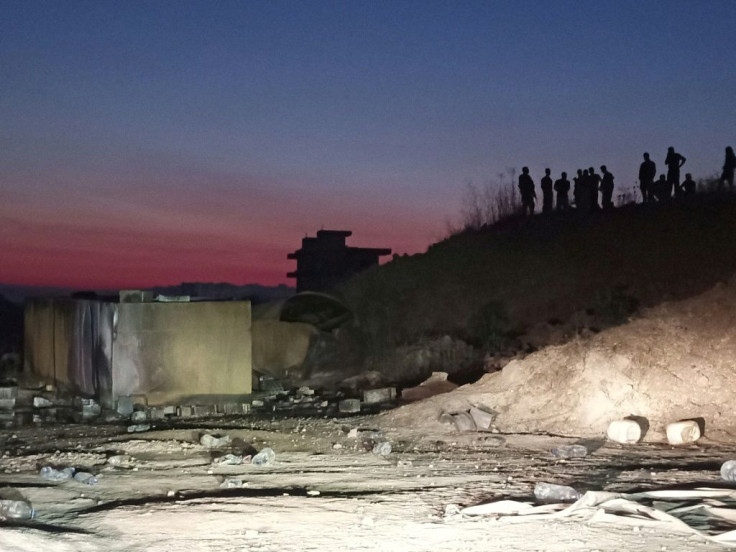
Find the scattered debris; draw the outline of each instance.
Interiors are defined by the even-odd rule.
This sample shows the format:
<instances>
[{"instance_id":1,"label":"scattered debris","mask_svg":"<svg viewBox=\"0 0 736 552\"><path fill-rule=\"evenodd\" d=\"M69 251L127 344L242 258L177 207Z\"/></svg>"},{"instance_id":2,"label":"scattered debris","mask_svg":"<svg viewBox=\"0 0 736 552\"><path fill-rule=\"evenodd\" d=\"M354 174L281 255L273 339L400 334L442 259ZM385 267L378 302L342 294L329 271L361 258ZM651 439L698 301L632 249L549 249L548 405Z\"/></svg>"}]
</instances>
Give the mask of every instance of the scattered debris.
<instances>
[{"instance_id":1,"label":"scattered debris","mask_svg":"<svg viewBox=\"0 0 736 552\"><path fill-rule=\"evenodd\" d=\"M243 488L243 480L234 478L227 478L220 484L220 488L228 489L233 488Z\"/></svg>"},{"instance_id":2,"label":"scattered debris","mask_svg":"<svg viewBox=\"0 0 736 552\"><path fill-rule=\"evenodd\" d=\"M721 476L723 480L732 482L736 482L736 460L728 460L722 464L720 471Z\"/></svg>"},{"instance_id":3,"label":"scattered debris","mask_svg":"<svg viewBox=\"0 0 736 552\"><path fill-rule=\"evenodd\" d=\"M488 408L480 406L474 406L470 408L469 413L474 422L477 429L480 430L486 430L490 429L497 414L496 412Z\"/></svg>"},{"instance_id":4,"label":"scattered debris","mask_svg":"<svg viewBox=\"0 0 736 552\"><path fill-rule=\"evenodd\" d=\"M101 414L101 407L94 399L88 398L81 398L82 415L82 419L87 420L93 419L97 417Z\"/></svg>"},{"instance_id":5,"label":"scattered debris","mask_svg":"<svg viewBox=\"0 0 736 552\"><path fill-rule=\"evenodd\" d=\"M696 442L701 436L700 428L697 422L693 420L682 420L684 421L675 422L667 425L666 430L667 439L670 444L677 445Z\"/></svg>"},{"instance_id":6,"label":"scattered debris","mask_svg":"<svg viewBox=\"0 0 736 552\"><path fill-rule=\"evenodd\" d=\"M585 458L588 454L588 449L584 445L576 444L571 445L562 445L551 450L551 454L556 457L561 459L576 458Z\"/></svg>"},{"instance_id":7,"label":"scattered debris","mask_svg":"<svg viewBox=\"0 0 736 552\"><path fill-rule=\"evenodd\" d=\"M429 378L416 387L407 388L401 391L401 396L402 400L412 402L416 401L451 391L457 388L457 385L447 380L448 374L445 372L433 372Z\"/></svg>"},{"instance_id":8,"label":"scattered debris","mask_svg":"<svg viewBox=\"0 0 736 552\"><path fill-rule=\"evenodd\" d=\"M48 408L54 406L53 402L41 396L38 396L33 398L33 408Z\"/></svg>"},{"instance_id":9,"label":"scattered debris","mask_svg":"<svg viewBox=\"0 0 736 552\"><path fill-rule=\"evenodd\" d=\"M71 467L67 467L61 470L58 470L50 466L45 466L41 468L39 473L42 478L49 481L57 482L61 482L66 481L72 478L74 474L75 470Z\"/></svg>"},{"instance_id":10,"label":"scattered debris","mask_svg":"<svg viewBox=\"0 0 736 552\"><path fill-rule=\"evenodd\" d=\"M443 423L450 423L454 424L457 430L462 432L469 431L477 431L479 428L470 410L465 411L455 412L450 413L442 411L438 420ZM478 417L483 424L489 422L488 417L484 415ZM488 429L490 426L490 422L489 425L479 429Z\"/></svg>"},{"instance_id":11,"label":"scattered debris","mask_svg":"<svg viewBox=\"0 0 736 552\"><path fill-rule=\"evenodd\" d=\"M227 454L223 456L215 459L213 463L220 465L239 465L243 464L244 459L242 455Z\"/></svg>"},{"instance_id":12,"label":"scattered debris","mask_svg":"<svg viewBox=\"0 0 736 552\"><path fill-rule=\"evenodd\" d=\"M116 455L112 456L107 459L107 463L111 466L116 468L129 469L135 466L134 460L131 456L123 454L124 455Z\"/></svg>"},{"instance_id":13,"label":"scattered debris","mask_svg":"<svg viewBox=\"0 0 736 552\"><path fill-rule=\"evenodd\" d=\"M221 437L217 437L213 435L209 434L203 434L200 439L200 444L205 447L210 449L215 448L221 448L226 446L230 444L231 440L229 436L225 435Z\"/></svg>"},{"instance_id":14,"label":"scattered debris","mask_svg":"<svg viewBox=\"0 0 736 552\"><path fill-rule=\"evenodd\" d=\"M642 527L663 532L687 532L730 547L736 544L736 491L729 489L697 488L693 489L674 489L647 491L633 494L614 493L601 491L589 491L570 505L562 504L548 504L540 506L532 506L525 502L506 500L463 509L459 512L464 515L518 516L539 521L568 518L582 522L593 521L610 523L626 527L632 527L635 532L640 532Z\"/></svg>"},{"instance_id":15,"label":"scattered debris","mask_svg":"<svg viewBox=\"0 0 736 552\"><path fill-rule=\"evenodd\" d=\"M356 413L360 412L361 405L360 400L356 399L344 399L339 402L338 406L339 412L344 413Z\"/></svg>"},{"instance_id":16,"label":"scattered debris","mask_svg":"<svg viewBox=\"0 0 736 552\"><path fill-rule=\"evenodd\" d=\"M144 410L135 410L130 415L130 420L134 423L140 423L144 422L148 420L148 413Z\"/></svg>"},{"instance_id":17,"label":"scattered debris","mask_svg":"<svg viewBox=\"0 0 736 552\"><path fill-rule=\"evenodd\" d=\"M81 483L92 486L98 483L97 477L92 474L88 472L76 472L73 476L74 480Z\"/></svg>"},{"instance_id":18,"label":"scattered debris","mask_svg":"<svg viewBox=\"0 0 736 552\"><path fill-rule=\"evenodd\" d=\"M611 422L608 427L607 434L608 439L621 444L634 444L640 442L643 433L641 425L635 419L624 419Z\"/></svg>"},{"instance_id":19,"label":"scattered debris","mask_svg":"<svg viewBox=\"0 0 736 552\"><path fill-rule=\"evenodd\" d=\"M368 404L377 404L391 402L396 399L396 389L392 387L386 387L388 388L368 389L363 391L363 403Z\"/></svg>"},{"instance_id":20,"label":"scattered debris","mask_svg":"<svg viewBox=\"0 0 736 552\"><path fill-rule=\"evenodd\" d=\"M265 447L257 454L252 458L251 463L257 465L266 465L270 464L274 461L275 457L275 452L271 448Z\"/></svg>"},{"instance_id":21,"label":"scattered debris","mask_svg":"<svg viewBox=\"0 0 736 552\"><path fill-rule=\"evenodd\" d=\"M116 410L120 415L125 416L129 416L133 413L134 409L134 405L133 398L129 396L121 396L117 398L116 406Z\"/></svg>"},{"instance_id":22,"label":"scattered debris","mask_svg":"<svg viewBox=\"0 0 736 552\"><path fill-rule=\"evenodd\" d=\"M13 520L33 519L36 513L35 511L28 502L20 500L0 500L0 519Z\"/></svg>"},{"instance_id":23,"label":"scattered debris","mask_svg":"<svg viewBox=\"0 0 736 552\"><path fill-rule=\"evenodd\" d=\"M389 455L392 451L392 447L390 442L386 441L382 441L374 444L372 449L372 453L377 455L384 456Z\"/></svg>"},{"instance_id":24,"label":"scattered debris","mask_svg":"<svg viewBox=\"0 0 736 552\"><path fill-rule=\"evenodd\" d=\"M128 425L127 432L130 433L144 432L151 429L151 425L149 424L138 424L129 426Z\"/></svg>"},{"instance_id":25,"label":"scattered debris","mask_svg":"<svg viewBox=\"0 0 736 552\"><path fill-rule=\"evenodd\" d=\"M573 502L579 500L580 494L572 487L541 482L535 485L534 491L534 495L537 500L544 502Z\"/></svg>"},{"instance_id":26,"label":"scattered debris","mask_svg":"<svg viewBox=\"0 0 736 552\"><path fill-rule=\"evenodd\" d=\"M534 507L530 502L526 502L511 500L501 500L493 502L464 508L458 512L463 515L472 516L485 516L512 515L519 514Z\"/></svg>"}]
</instances>

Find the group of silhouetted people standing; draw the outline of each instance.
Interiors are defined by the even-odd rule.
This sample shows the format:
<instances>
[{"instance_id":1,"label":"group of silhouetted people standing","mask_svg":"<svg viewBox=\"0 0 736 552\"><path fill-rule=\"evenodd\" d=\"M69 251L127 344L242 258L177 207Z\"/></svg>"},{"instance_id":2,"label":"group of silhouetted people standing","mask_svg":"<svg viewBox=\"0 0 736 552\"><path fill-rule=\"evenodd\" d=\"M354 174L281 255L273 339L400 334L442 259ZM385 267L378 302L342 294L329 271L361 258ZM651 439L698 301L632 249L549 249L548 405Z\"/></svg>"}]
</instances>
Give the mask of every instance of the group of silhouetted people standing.
<instances>
[{"instance_id":1,"label":"group of silhouetted people standing","mask_svg":"<svg viewBox=\"0 0 736 552\"><path fill-rule=\"evenodd\" d=\"M601 168L601 175L597 174L593 167L583 170L578 170L572 186L575 205L578 211L588 212L613 209L614 175L607 170L605 164ZM549 213L553 210L556 196L556 210L565 211L571 208L569 196L571 185L566 172L562 172L560 178L553 182L551 171L548 167L540 182L543 197L542 204L542 213ZM534 183L529 173L528 167L523 167L518 183L524 215L533 215L537 198ZM599 191L601 200L599 204Z\"/></svg>"},{"instance_id":2,"label":"group of silhouetted people standing","mask_svg":"<svg viewBox=\"0 0 736 552\"><path fill-rule=\"evenodd\" d=\"M664 162L668 170L656 180L657 168L655 162L650 159L649 153L643 153L644 160L639 167L639 184L643 202L647 203L667 201L673 197L677 198L691 196L696 193L696 184L690 173L686 173L684 182L680 178L680 170L686 162L686 157L675 151L674 147L669 147ZM604 164L600 169L602 174L597 174L593 167L584 170L578 169L572 185L573 194L576 209L582 213L613 209L614 177ZM542 213L549 213L553 211L556 197L556 209L561 212L571 209L569 194L571 185L566 172L562 172L560 178L554 181L551 176L551 170L547 168L540 182L543 197L542 202ZM527 167L523 167L518 183L524 215L534 215L537 198L534 182ZM718 187L721 191L727 183L729 191L733 191L736 160L733 148L729 146L725 151L725 160Z\"/></svg>"},{"instance_id":3,"label":"group of silhouetted people standing","mask_svg":"<svg viewBox=\"0 0 736 552\"><path fill-rule=\"evenodd\" d=\"M693 195L697 189L690 173L686 173L685 182L680 183L680 168L686 163L686 158L675 151L673 147L669 147L665 161L667 168L667 174L660 174L659 179L655 181L657 171L655 162L651 160L648 153L643 153L644 161L640 164L639 175L639 182L643 203L649 203L656 201L665 201L674 197L681 197Z\"/></svg>"},{"instance_id":4,"label":"group of silhouetted people standing","mask_svg":"<svg viewBox=\"0 0 736 552\"><path fill-rule=\"evenodd\" d=\"M642 198L644 203L650 203L656 201L665 201L675 197L687 197L695 194L697 186L690 173L686 173L684 182L680 182L680 168L686 163L686 158L675 151L673 147L669 147L665 161L667 169L667 174L660 174L659 179L655 181L656 173L656 164L650 158L648 153L643 153L644 159L639 168L639 181ZM718 182L718 190L723 190L724 185L728 185L729 191L733 191L734 179L734 172L736 168L736 159L733 148L729 146L725 150L725 159L721 176Z\"/></svg>"}]
</instances>

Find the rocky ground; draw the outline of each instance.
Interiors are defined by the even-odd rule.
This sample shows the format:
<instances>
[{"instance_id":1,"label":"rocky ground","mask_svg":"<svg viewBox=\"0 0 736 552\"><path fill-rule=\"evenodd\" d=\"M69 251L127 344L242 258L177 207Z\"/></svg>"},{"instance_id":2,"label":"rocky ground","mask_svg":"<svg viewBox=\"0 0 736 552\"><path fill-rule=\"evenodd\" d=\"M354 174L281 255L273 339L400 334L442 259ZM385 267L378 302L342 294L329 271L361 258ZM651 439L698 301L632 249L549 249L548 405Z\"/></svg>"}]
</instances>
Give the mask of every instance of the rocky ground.
<instances>
[{"instance_id":1,"label":"rocky ground","mask_svg":"<svg viewBox=\"0 0 736 552\"><path fill-rule=\"evenodd\" d=\"M471 518L446 514L449 505L469 506L500 498L531 499L534 484L541 481L572 485L579 490L631 491L694 483L718 484L720 463L736 456L736 447L705 441L682 448L653 443L625 446L593 440L583 442L591 452L586 458L558 460L549 453L552 448L576 440L543 435L437 432L391 426L372 433L381 418L363 416L338 418L222 418L188 424L161 424L148 432L129 435L123 425L59 425L6 431L0 438L0 493L3 498L26 499L38 510L35 521L4 523L0 529L0 550L106 551L251 550L551 550L648 550L717 550L721 546L687 534L656 531L643 527L561 521L512 522L508 519ZM72 480L59 483L43 480L38 473L43 465L70 466L97 474L99 482L92 487ZM220 465L216 459L229 452L240 454L268 446L277 453L271 465ZM230 435L231 443L222 449L209 449L199 444L202 434ZM368 450L376 440L391 442L392 452L384 457ZM126 467L110 466L109 458L121 455L131 457ZM234 488L221 488L227 479L243 482Z\"/></svg>"}]
</instances>

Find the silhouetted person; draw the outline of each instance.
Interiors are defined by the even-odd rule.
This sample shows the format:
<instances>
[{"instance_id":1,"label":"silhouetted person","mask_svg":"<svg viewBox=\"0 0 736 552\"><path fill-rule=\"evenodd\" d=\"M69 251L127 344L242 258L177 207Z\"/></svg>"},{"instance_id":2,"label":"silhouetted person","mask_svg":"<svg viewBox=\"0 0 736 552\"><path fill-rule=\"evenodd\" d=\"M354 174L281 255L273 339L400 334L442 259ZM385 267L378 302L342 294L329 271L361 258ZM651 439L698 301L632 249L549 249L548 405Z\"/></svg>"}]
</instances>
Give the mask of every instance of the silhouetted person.
<instances>
[{"instance_id":1,"label":"silhouetted person","mask_svg":"<svg viewBox=\"0 0 736 552\"><path fill-rule=\"evenodd\" d=\"M522 173L519 177L518 186L520 191L523 210L524 214L531 216L534 214L536 194L534 184L529 172L528 167L523 167Z\"/></svg>"},{"instance_id":2,"label":"silhouetted person","mask_svg":"<svg viewBox=\"0 0 736 552\"><path fill-rule=\"evenodd\" d=\"M596 175L594 168L590 166L589 171L589 177L588 184L590 199L590 211L597 211L601 209L598 202L598 194L601 178L597 173Z\"/></svg>"},{"instance_id":3,"label":"silhouetted person","mask_svg":"<svg viewBox=\"0 0 736 552\"><path fill-rule=\"evenodd\" d=\"M573 188L573 195L575 203L576 208L579 208L581 201L581 192L583 184L583 171L578 168L576 172L577 176L573 178L574 187Z\"/></svg>"},{"instance_id":4,"label":"silhouetted person","mask_svg":"<svg viewBox=\"0 0 736 552\"><path fill-rule=\"evenodd\" d=\"M569 202L568 193L570 189L570 183L567 179L567 172L561 172L561 178L555 181L554 185L554 189L557 193L556 207L558 211L563 210L569 210Z\"/></svg>"},{"instance_id":5,"label":"silhouetted person","mask_svg":"<svg viewBox=\"0 0 736 552\"><path fill-rule=\"evenodd\" d=\"M664 174L661 174L659 178L653 185L653 194L655 198L659 201L664 201L670 198L671 192L669 183L668 183Z\"/></svg>"},{"instance_id":6,"label":"silhouetted person","mask_svg":"<svg viewBox=\"0 0 736 552\"><path fill-rule=\"evenodd\" d=\"M576 204L578 212L589 212L591 208L590 193L590 179L588 170L586 168L578 179L578 199Z\"/></svg>"},{"instance_id":7,"label":"silhouetted person","mask_svg":"<svg viewBox=\"0 0 736 552\"><path fill-rule=\"evenodd\" d=\"M644 161L641 163L639 171L639 179L642 201L646 203L653 201L654 197L654 180L656 176L656 164L650 160L650 157L648 153L643 153Z\"/></svg>"},{"instance_id":8,"label":"silhouetted person","mask_svg":"<svg viewBox=\"0 0 736 552\"><path fill-rule=\"evenodd\" d=\"M614 188L614 176L608 171L606 165L601 166L602 176L600 189L602 193L602 206L604 210L609 210L614 207L612 199Z\"/></svg>"},{"instance_id":9,"label":"silhouetted person","mask_svg":"<svg viewBox=\"0 0 736 552\"><path fill-rule=\"evenodd\" d=\"M671 197L673 191L678 192L680 184L680 168L686 163L686 158L680 154L675 152L674 147L669 147L666 159L665 160L665 164L668 168L666 181L668 186L668 190L667 197Z\"/></svg>"},{"instance_id":10,"label":"silhouetted person","mask_svg":"<svg viewBox=\"0 0 736 552\"><path fill-rule=\"evenodd\" d=\"M723 183L727 183L729 187L729 191L733 191L734 179L734 174L736 167L736 156L732 147L728 146L725 151L725 158L722 175L719 183L719 187L723 187Z\"/></svg>"},{"instance_id":11,"label":"silhouetted person","mask_svg":"<svg viewBox=\"0 0 736 552\"><path fill-rule=\"evenodd\" d=\"M688 197L695 195L696 191L696 183L692 179L691 173L686 173L684 182L683 182L681 187L683 196Z\"/></svg>"},{"instance_id":12,"label":"silhouetted person","mask_svg":"<svg viewBox=\"0 0 736 552\"><path fill-rule=\"evenodd\" d=\"M543 194L543 207L542 209L543 213L550 213L553 208L553 181L550 175L551 172L549 168L545 168L545 176L541 179L540 184L541 189Z\"/></svg>"}]
</instances>

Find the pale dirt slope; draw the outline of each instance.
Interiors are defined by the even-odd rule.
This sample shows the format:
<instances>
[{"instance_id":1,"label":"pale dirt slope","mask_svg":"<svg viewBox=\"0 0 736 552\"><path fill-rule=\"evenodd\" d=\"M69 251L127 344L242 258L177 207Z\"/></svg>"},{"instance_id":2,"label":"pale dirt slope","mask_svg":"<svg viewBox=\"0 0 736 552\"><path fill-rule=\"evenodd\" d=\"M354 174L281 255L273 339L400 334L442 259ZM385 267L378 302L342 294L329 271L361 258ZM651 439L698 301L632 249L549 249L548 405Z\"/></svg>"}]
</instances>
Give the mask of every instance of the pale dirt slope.
<instances>
[{"instance_id":1,"label":"pale dirt slope","mask_svg":"<svg viewBox=\"0 0 736 552\"><path fill-rule=\"evenodd\" d=\"M721 283L702 295L682 301L662 304L625 325L609 329L589 338L576 338L562 346L548 347L523 359L510 362L501 372L486 375L477 383L464 386L451 393L406 406L384 415L384 421L390 425L421 427L439 427L438 416L443 409L450 411L465 409L476 403L498 410L496 425L502 432L538 432L587 437L604 435L610 421L630 415L647 417L651 427L646 440L661 440L666 423L686 418L704 417L706 436L714 439L733 440L736 436L736 418L732 414L736 404L736 278L727 284Z\"/></svg>"}]
</instances>

